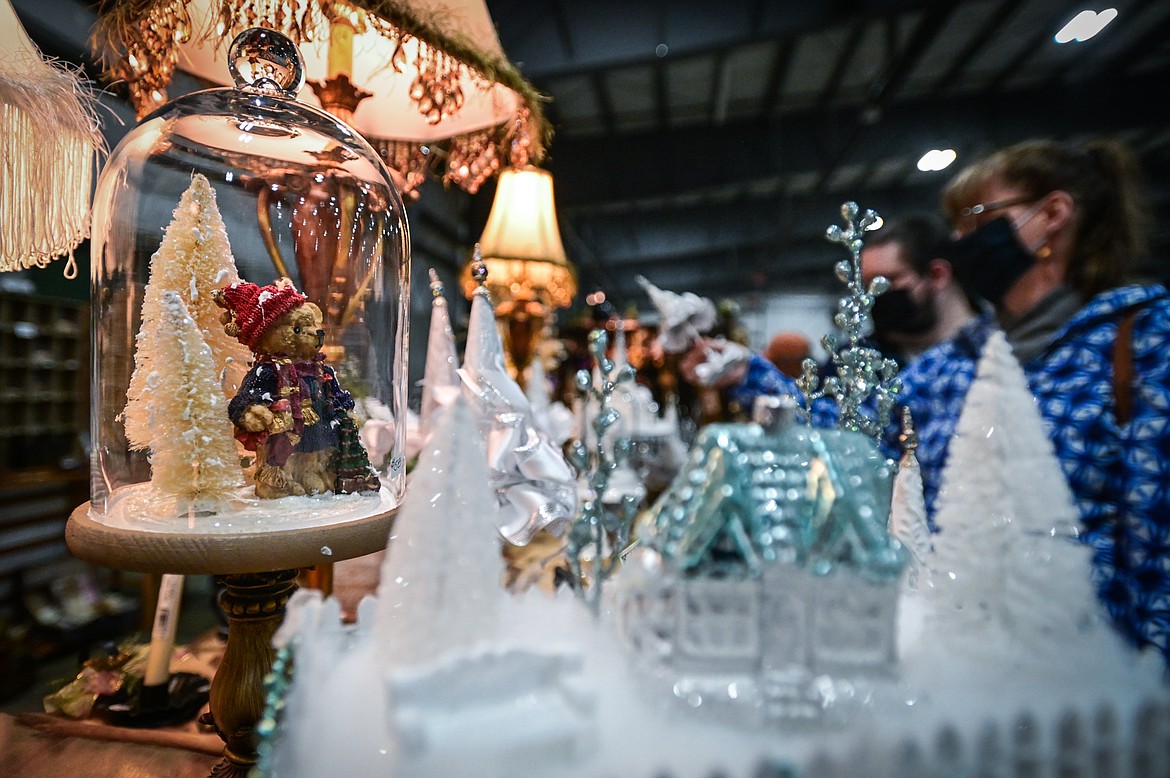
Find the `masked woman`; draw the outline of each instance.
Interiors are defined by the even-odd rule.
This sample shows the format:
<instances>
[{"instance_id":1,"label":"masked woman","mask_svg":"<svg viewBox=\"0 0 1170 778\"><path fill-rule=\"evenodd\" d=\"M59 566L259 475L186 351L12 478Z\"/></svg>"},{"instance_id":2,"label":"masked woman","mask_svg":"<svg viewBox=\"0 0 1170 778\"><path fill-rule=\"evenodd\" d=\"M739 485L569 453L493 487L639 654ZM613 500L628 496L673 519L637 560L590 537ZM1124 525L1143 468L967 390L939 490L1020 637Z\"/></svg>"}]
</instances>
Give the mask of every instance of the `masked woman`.
<instances>
[{"instance_id":1,"label":"masked woman","mask_svg":"<svg viewBox=\"0 0 1170 778\"><path fill-rule=\"evenodd\" d=\"M949 258L962 283L994 306L994 321L979 320L952 340L925 353L903 373L902 402L912 409L922 440L918 452L928 483L936 484L985 340L997 324L1003 330L1025 372L1082 519L1082 538L1094 547L1094 574L1100 595L1120 630L1136 645L1154 644L1170 659L1170 293L1160 284L1132 284L1131 273L1144 248L1142 199L1136 167L1124 148L1104 141L1081 146L1033 140L1006 148L962 171L946 188L942 204L957 233Z\"/></svg>"}]
</instances>

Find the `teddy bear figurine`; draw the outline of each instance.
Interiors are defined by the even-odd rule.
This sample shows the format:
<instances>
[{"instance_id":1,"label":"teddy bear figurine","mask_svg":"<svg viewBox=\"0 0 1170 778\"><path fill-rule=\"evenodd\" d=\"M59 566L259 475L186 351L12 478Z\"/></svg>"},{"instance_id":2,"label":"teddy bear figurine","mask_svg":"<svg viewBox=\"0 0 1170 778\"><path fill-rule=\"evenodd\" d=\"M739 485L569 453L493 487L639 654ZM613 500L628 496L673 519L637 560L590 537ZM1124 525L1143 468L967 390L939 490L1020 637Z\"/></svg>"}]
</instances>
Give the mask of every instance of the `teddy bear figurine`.
<instances>
[{"instance_id":1,"label":"teddy bear figurine","mask_svg":"<svg viewBox=\"0 0 1170 778\"><path fill-rule=\"evenodd\" d=\"M255 494L263 499L333 492L346 493L378 490L381 484L353 430L355 426L348 412L355 406L349 393L340 387L333 368L325 364L321 350L325 335L321 310L285 278L263 288L249 282L235 283L214 292L214 301L225 310L221 320L228 335L236 338L253 352L254 362L227 409L238 439L247 450L256 452Z\"/></svg>"}]
</instances>

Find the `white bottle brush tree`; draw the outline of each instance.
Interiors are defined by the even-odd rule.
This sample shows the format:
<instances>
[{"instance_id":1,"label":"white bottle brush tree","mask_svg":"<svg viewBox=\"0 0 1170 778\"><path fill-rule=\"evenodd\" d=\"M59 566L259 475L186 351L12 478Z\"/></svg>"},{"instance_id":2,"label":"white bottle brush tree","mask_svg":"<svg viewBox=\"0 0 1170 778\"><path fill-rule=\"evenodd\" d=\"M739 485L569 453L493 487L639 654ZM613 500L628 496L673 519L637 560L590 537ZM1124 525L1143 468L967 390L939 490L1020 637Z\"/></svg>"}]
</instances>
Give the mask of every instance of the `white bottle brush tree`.
<instances>
[{"instance_id":1,"label":"white bottle brush tree","mask_svg":"<svg viewBox=\"0 0 1170 778\"><path fill-rule=\"evenodd\" d=\"M135 346L135 367L127 394L127 405L123 414L127 439L134 450L149 449L158 432L151 428L149 406L154 400L153 384L157 383L157 375L172 368L167 362L158 358L160 348L158 340L165 330L162 298L168 291L178 296L209 347L215 376L221 397L227 399L234 395L251 359L250 350L224 332L220 319L221 311L212 301L212 291L240 281L222 217L216 203L215 193L206 177L196 173L189 188L183 194L163 237L160 247L151 258L149 276L144 292L142 319ZM225 410L223 422L225 434L231 434Z\"/></svg>"},{"instance_id":2,"label":"white bottle brush tree","mask_svg":"<svg viewBox=\"0 0 1170 778\"><path fill-rule=\"evenodd\" d=\"M153 486L158 491L190 498L195 509L204 509L227 496L243 482L235 443L226 424L226 403L219 382L213 355L201 331L177 293L164 291L160 306L160 329L151 340L155 359L167 368L152 372L148 381L150 400L145 404L146 420L152 435L149 442Z\"/></svg>"},{"instance_id":3,"label":"white bottle brush tree","mask_svg":"<svg viewBox=\"0 0 1170 778\"><path fill-rule=\"evenodd\" d=\"M489 486L486 457L478 437L467 433L475 424L466 400L457 393L449 406L439 408L433 432L423 448L406 497L395 523L394 542L389 545L378 591L377 644L387 666L419 665L497 638L500 604L505 595L500 586L503 570L496 519L499 510L496 498Z\"/></svg>"},{"instance_id":4,"label":"white bottle brush tree","mask_svg":"<svg viewBox=\"0 0 1170 778\"><path fill-rule=\"evenodd\" d=\"M959 420L942 479L936 518L940 531L935 538L933 610L939 626L948 639L972 643L972 629L1013 635L1017 642L1051 649L1066 641L1084 641L1086 626L1095 620L1096 604L1090 581L1089 547L1074 540L1079 521L1072 497L1025 376L1002 333L995 333L987 341Z\"/></svg>"}]
</instances>

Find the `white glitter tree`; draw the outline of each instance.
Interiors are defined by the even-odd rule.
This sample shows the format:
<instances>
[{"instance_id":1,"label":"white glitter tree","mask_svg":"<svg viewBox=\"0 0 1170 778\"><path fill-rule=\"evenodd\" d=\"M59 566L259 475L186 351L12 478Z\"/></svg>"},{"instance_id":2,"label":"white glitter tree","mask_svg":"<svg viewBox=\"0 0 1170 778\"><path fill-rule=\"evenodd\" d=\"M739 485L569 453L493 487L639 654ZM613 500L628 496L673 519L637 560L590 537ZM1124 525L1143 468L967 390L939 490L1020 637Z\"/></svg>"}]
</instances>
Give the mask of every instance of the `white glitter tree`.
<instances>
[{"instance_id":1,"label":"white glitter tree","mask_svg":"<svg viewBox=\"0 0 1170 778\"><path fill-rule=\"evenodd\" d=\"M932 611L940 635L966 645L992 645L1009 638L1012 645L1057 650L1066 639L1082 638L1087 625L1096 619L1097 607L1090 581L1090 550L1074 540L1079 519L1072 498L1025 376L1002 333L994 333L986 344L950 447L949 460L943 475L936 521L940 530L934 541ZM973 641L973 631L985 634L991 641Z\"/></svg>"},{"instance_id":2,"label":"white glitter tree","mask_svg":"<svg viewBox=\"0 0 1170 778\"><path fill-rule=\"evenodd\" d=\"M459 361L447 302L444 296L444 287L433 267L429 270L431 281L432 305L424 373L420 417L420 432L425 437L431 433L441 401L440 394L445 391L452 392L462 386L458 374Z\"/></svg>"},{"instance_id":3,"label":"white glitter tree","mask_svg":"<svg viewBox=\"0 0 1170 778\"><path fill-rule=\"evenodd\" d=\"M203 500L223 499L242 484L242 475L212 352L177 292L164 292L160 304L160 327L154 341L156 358L168 368L153 372L149 384L150 401L143 406L150 436L147 442L151 453L152 484L157 491Z\"/></svg>"},{"instance_id":4,"label":"white glitter tree","mask_svg":"<svg viewBox=\"0 0 1170 778\"><path fill-rule=\"evenodd\" d=\"M415 664L496 637L502 586L503 564L496 522L497 500L489 488L487 465L467 401L459 395L442 413L413 473L410 488L397 517L381 575L376 643L383 648L386 664Z\"/></svg>"},{"instance_id":5,"label":"white glitter tree","mask_svg":"<svg viewBox=\"0 0 1170 778\"><path fill-rule=\"evenodd\" d=\"M902 442L904 452L893 484L892 503L887 527L890 535L898 539L911 554L912 563L907 583L912 590L922 585L930 586L930 578L928 562L932 547L931 533L927 521L921 470L915 452L918 440L913 428L908 409L903 408L902 423L903 427ZM919 581L921 572L925 572L925 581Z\"/></svg>"},{"instance_id":6,"label":"white glitter tree","mask_svg":"<svg viewBox=\"0 0 1170 778\"><path fill-rule=\"evenodd\" d=\"M171 368L166 359L159 359L159 339L165 329L162 299L167 292L176 294L201 332L210 351L221 396L226 399L234 395L251 359L250 350L224 332L220 317L222 311L212 300L212 291L240 280L223 220L216 203L215 193L206 177L196 174L174 211L159 248L151 258L149 279L144 292L142 320L135 344L135 367L127 394L127 405L123 414L127 438L133 450L149 449L153 434L149 422L151 415L149 408L158 376Z\"/></svg>"}]
</instances>

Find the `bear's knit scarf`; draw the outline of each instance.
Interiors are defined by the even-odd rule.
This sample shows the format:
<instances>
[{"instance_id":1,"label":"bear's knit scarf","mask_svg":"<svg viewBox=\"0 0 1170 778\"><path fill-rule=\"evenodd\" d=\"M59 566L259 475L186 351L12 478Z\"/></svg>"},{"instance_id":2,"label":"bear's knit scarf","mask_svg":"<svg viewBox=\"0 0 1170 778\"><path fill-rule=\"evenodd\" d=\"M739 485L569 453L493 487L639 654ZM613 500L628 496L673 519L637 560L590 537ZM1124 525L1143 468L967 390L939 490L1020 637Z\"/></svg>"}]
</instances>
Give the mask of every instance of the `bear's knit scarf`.
<instances>
[{"instance_id":1,"label":"bear's knit scarf","mask_svg":"<svg viewBox=\"0 0 1170 778\"><path fill-rule=\"evenodd\" d=\"M260 363L270 366L277 376L277 396L281 399L287 399L293 422L292 432L299 438L303 433L305 424L303 400L310 400L310 390L304 378L311 376L324 380L325 376L323 368L324 354L320 353L312 360L294 360L288 357L267 355L261 358ZM315 419L309 423L315 423Z\"/></svg>"}]
</instances>

